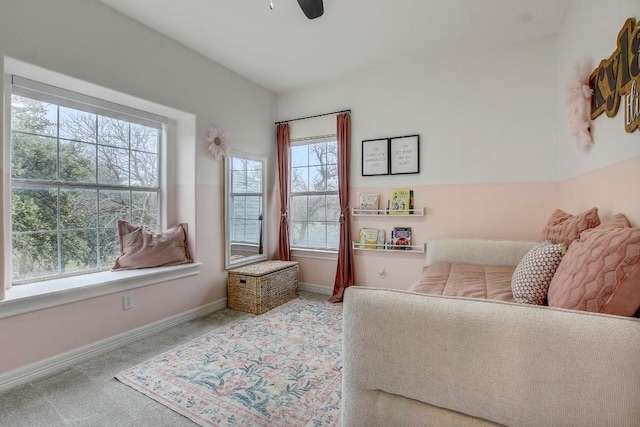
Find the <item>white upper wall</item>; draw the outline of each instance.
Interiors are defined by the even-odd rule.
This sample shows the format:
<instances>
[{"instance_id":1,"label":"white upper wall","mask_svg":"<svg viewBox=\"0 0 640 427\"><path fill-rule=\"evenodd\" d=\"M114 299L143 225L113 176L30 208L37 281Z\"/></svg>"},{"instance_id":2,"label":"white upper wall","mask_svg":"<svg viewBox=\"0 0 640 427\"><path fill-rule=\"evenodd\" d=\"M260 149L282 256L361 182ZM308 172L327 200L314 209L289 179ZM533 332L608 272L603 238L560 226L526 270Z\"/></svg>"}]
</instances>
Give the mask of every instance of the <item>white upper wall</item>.
<instances>
[{"instance_id":1,"label":"white upper wall","mask_svg":"<svg viewBox=\"0 0 640 427\"><path fill-rule=\"evenodd\" d=\"M275 120L276 95L222 66L119 13L95 0L12 0L2 2L0 9L0 56L7 56L82 80L196 115L197 148L196 183L222 185L222 163L210 160L206 157L201 138L209 125L223 126L228 130L233 148L275 158L275 133L272 125Z\"/></svg>"},{"instance_id":2,"label":"white upper wall","mask_svg":"<svg viewBox=\"0 0 640 427\"><path fill-rule=\"evenodd\" d=\"M555 38L547 38L524 44L445 58L436 62L427 62L418 58L362 71L358 74L313 88L284 94L278 97L278 120L288 119L350 108L352 112L352 186L403 185L409 181L416 184L437 184L544 181L557 179L557 150L556 53ZM420 133L420 174L362 178L361 173L361 140Z\"/></svg>"},{"instance_id":3,"label":"white upper wall","mask_svg":"<svg viewBox=\"0 0 640 427\"><path fill-rule=\"evenodd\" d=\"M603 113L592 122L592 134L594 145L590 152L581 152L571 134L570 126L567 116L567 107L565 103L565 86L574 75L576 65L586 63L592 71L601 60L609 58L617 47L617 34L628 17L640 20L640 0L586 0L572 2L567 11L562 28L558 36L558 100L560 113L559 128L559 162L560 178L569 178L640 155L640 131L626 133L624 127L624 112L622 106L615 117L609 118Z\"/></svg>"}]
</instances>

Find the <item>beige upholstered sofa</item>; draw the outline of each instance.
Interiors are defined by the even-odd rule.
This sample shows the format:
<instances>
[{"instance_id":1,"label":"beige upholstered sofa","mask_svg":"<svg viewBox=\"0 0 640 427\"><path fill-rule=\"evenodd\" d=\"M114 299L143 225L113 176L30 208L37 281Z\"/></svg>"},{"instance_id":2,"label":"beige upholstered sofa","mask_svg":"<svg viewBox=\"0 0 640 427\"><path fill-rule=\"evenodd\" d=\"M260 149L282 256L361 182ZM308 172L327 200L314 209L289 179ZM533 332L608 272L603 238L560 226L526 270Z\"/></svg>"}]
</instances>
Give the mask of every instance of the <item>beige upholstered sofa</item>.
<instances>
[{"instance_id":1,"label":"beige upholstered sofa","mask_svg":"<svg viewBox=\"0 0 640 427\"><path fill-rule=\"evenodd\" d=\"M344 360L342 426L477 426L494 425L525 426L640 426L640 319L491 300L438 296L364 287L350 287L344 295ZM428 243L427 262L450 261L484 264L516 264L534 243L445 239Z\"/></svg>"}]
</instances>

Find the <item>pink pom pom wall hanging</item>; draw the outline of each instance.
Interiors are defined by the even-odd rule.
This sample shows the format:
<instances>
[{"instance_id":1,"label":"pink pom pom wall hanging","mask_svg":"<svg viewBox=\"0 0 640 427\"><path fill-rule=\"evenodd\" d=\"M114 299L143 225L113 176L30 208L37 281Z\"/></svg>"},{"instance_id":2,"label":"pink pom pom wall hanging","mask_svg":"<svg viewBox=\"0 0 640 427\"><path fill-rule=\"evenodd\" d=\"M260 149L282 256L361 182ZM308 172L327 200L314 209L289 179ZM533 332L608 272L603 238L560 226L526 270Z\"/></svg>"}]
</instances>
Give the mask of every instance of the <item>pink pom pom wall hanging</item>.
<instances>
[{"instance_id":1,"label":"pink pom pom wall hanging","mask_svg":"<svg viewBox=\"0 0 640 427\"><path fill-rule=\"evenodd\" d=\"M572 134L576 139L579 147L584 151L589 151L593 145L593 141L590 129L591 120L590 115L591 99L593 94L593 90L589 85L589 79L590 71L586 65L577 65L574 78L566 85L566 99L569 110L569 120L571 127Z\"/></svg>"}]
</instances>

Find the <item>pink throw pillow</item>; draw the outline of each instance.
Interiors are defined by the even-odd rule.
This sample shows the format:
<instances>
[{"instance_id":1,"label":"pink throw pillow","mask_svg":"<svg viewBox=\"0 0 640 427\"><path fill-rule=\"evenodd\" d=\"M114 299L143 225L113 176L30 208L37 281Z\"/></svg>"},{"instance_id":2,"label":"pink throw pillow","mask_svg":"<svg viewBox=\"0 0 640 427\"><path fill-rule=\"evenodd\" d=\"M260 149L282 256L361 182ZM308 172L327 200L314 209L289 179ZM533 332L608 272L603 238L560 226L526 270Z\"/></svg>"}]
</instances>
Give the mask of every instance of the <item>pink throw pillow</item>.
<instances>
[{"instance_id":1,"label":"pink throw pillow","mask_svg":"<svg viewBox=\"0 0 640 427\"><path fill-rule=\"evenodd\" d=\"M624 214L619 213L603 221L597 228L600 229L605 229L626 228L630 228L631 226L628 220Z\"/></svg>"},{"instance_id":2,"label":"pink throw pillow","mask_svg":"<svg viewBox=\"0 0 640 427\"><path fill-rule=\"evenodd\" d=\"M120 256L116 259L112 270L120 270L179 265L193 262L188 248L187 233L187 223L182 223L170 228L162 233L156 233L147 226L141 225L133 225L121 219L118 223L118 231L120 247Z\"/></svg>"},{"instance_id":3,"label":"pink throw pillow","mask_svg":"<svg viewBox=\"0 0 640 427\"><path fill-rule=\"evenodd\" d=\"M572 215L565 212L560 209L556 209L548 220L541 237L539 241L550 241L555 244L562 243L568 247L576 240L580 237L580 233L588 229L594 228L600 224L597 207L594 207L578 215Z\"/></svg>"},{"instance_id":4,"label":"pink throw pillow","mask_svg":"<svg viewBox=\"0 0 640 427\"><path fill-rule=\"evenodd\" d=\"M616 217L603 226L583 232L580 238L571 245L562 260L550 284L548 295L548 306L612 314L624 316L633 316L640 307L640 228L630 228L625 218Z\"/></svg>"}]
</instances>

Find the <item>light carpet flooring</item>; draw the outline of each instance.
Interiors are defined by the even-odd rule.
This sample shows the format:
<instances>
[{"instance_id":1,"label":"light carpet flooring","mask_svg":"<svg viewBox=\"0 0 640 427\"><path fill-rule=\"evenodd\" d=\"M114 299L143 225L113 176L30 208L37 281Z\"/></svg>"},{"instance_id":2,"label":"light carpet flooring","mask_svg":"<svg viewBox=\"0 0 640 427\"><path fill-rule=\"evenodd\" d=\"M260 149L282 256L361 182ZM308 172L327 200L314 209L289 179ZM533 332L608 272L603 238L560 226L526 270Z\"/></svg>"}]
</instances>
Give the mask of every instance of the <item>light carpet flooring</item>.
<instances>
[{"instance_id":1,"label":"light carpet flooring","mask_svg":"<svg viewBox=\"0 0 640 427\"><path fill-rule=\"evenodd\" d=\"M196 425L186 418L114 379L115 375L121 371L198 337L216 328L223 326L248 314L224 308L207 316L187 322L78 364L61 372L18 387L0 395L0 426L5 427L126 427L131 426L142 427L151 426L192 427ZM327 300L328 295L300 292L307 298Z\"/></svg>"}]
</instances>

